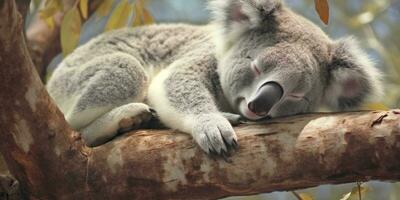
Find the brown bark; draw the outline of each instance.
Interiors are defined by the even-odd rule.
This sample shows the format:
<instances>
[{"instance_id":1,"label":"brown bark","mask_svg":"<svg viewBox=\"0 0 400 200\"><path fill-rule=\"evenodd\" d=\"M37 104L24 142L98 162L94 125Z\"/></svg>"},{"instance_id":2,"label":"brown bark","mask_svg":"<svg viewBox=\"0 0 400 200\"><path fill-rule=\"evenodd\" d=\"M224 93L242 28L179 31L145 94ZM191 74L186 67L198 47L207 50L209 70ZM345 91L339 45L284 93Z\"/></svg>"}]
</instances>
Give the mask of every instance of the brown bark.
<instances>
[{"instance_id":1,"label":"brown bark","mask_svg":"<svg viewBox=\"0 0 400 200\"><path fill-rule=\"evenodd\" d=\"M55 199L57 194L69 193L77 188L83 188L85 185L71 184L73 179L84 184L80 179L85 179L80 166L74 164L85 162L87 158L74 148L72 135L73 131L69 128L61 114L52 102L35 71L25 44L22 28L22 17L18 14L14 0L1 0L0 5L0 50L0 84L2 88L0 96L0 149L6 161L10 171L20 183L22 193L25 197L48 198Z\"/></svg>"},{"instance_id":2,"label":"brown bark","mask_svg":"<svg viewBox=\"0 0 400 200\"><path fill-rule=\"evenodd\" d=\"M91 150L89 158L87 182L93 198L122 198L126 197L144 199L159 198L184 199L188 198L201 199L211 199L227 196L252 194L282 190L290 190L330 183L340 183L373 180L400 180L400 114L395 111L381 112L362 112L330 114L313 114L273 120L262 124L243 125L235 129L239 137L240 149L230 158L230 162L226 162L222 159L211 159L202 152L192 141L189 136L166 130L160 131L138 131L127 134L101 147Z\"/></svg>"},{"instance_id":3,"label":"brown bark","mask_svg":"<svg viewBox=\"0 0 400 200\"><path fill-rule=\"evenodd\" d=\"M20 14L25 17L27 14L28 13L31 0L16 0L17 6L17 8Z\"/></svg>"},{"instance_id":4,"label":"brown bark","mask_svg":"<svg viewBox=\"0 0 400 200\"><path fill-rule=\"evenodd\" d=\"M0 199L11 200L20 200L22 197L20 192L19 191L19 182L13 177L9 174L7 173L5 174L0 174Z\"/></svg>"},{"instance_id":5,"label":"brown bark","mask_svg":"<svg viewBox=\"0 0 400 200\"><path fill-rule=\"evenodd\" d=\"M142 130L125 134L102 146L92 149L84 147L77 133L69 128L62 115L51 100L34 69L24 42L22 31L21 18L17 13L14 1L0 0L0 47L0 92L0 150L4 157L11 172L19 182L23 197L34 199L117 199L127 198L138 199L160 198L179 199L209 199L235 195L242 195L281 190L289 190L314 186L329 183L340 183L371 180L400 180L400 111L393 111L311 114L272 120L261 124L241 125L235 129L239 137L240 149L226 162L222 159L209 157L200 150L188 135L166 130Z\"/></svg>"}]
</instances>

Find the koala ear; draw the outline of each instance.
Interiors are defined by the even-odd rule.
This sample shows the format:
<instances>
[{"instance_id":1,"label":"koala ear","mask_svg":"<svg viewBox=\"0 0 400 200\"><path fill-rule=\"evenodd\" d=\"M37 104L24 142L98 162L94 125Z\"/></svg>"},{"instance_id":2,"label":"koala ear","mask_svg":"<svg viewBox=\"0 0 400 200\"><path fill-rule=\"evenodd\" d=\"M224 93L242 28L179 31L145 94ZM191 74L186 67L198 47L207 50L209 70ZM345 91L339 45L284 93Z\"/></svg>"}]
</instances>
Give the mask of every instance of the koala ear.
<instances>
[{"instance_id":1,"label":"koala ear","mask_svg":"<svg viewBox=\"0 0 400 200\"><path fill-rule=\"evenodd\" d=\"M251 26L252 27L259 25L262 20L267 16L271 15L275 10L281 7L282 0L210 0L209 7L212 12L214 21L220 22L224 23L225 26L229 26L233 23L243 23Z\"/></svg>"},{"instance_id":2,"label":"koala ear","mask_svg":"<svg viewBox=\"0 0 400 200\"><path fill-rule=\"evenodd\" d=\"M331 108L335 110L347 110L359 106L366 101L380 97L383 92L381 81L381 74L373 65L373 64L364 52L360 49L357 41L351 37L333 42L330 60L328 63L328 84L324 96L325 103Z\"/></svg>"},{"instance_id":3,"label":"koala ear","mask_svg":"<svg viewBox=\"0 0 400 200\"><path fill-rule=\"evenodd\" d=\"M262 26L264 22L269 19L273 19L272 16L275 11L282 8L282 0L209 0L208 7L211 12L212 22L215 26L212 30L216 45L216 51L217 57L224 55L227 51L237 40L241 34L250 29Z\"/></svg>"}]
</instances>

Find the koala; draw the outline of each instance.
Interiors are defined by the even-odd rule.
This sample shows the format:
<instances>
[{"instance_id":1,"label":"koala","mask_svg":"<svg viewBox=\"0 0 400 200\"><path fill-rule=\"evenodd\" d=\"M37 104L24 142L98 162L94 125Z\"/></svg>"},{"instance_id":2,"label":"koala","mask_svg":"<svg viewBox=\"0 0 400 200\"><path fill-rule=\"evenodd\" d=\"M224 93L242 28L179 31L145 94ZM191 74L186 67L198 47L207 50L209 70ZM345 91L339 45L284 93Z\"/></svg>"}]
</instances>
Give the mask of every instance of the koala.
<instances>
[{"instance_id":1,"label":"koala","mask_svg":"<svg viewBox=\"0 0 400 200\"><path fill-rule=\"evenodd\" d=\"M211 0L209 4L213 16L210 24L201 26L178 24L151 25L135 28L127 28L104 33L78 48L63 60L54 72L47 85L49 93L60 108L69 124L82 135L88 146L96 146L106 142L122 132L141 127L149 121L155 112L165 126L190 134L203 151L224 156L238 145L236 135L232 126L238 123L240 119L257 120L285 116L314 111L323 105L335 110L346 110L353 109L372 98L379 96L382 90L379 72L353 38L332 40L317 26L289 9L279 0Z\"/></svg>"}]
</instances>

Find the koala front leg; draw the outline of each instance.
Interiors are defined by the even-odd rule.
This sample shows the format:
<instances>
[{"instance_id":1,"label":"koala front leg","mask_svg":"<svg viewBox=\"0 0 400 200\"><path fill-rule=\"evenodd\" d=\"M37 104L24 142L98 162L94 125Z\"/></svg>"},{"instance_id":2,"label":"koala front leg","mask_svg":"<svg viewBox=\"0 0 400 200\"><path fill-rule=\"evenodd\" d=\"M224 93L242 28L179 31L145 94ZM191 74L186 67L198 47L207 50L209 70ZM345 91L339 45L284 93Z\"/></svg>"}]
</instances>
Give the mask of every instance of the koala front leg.
<instances>
[{"instance_id":1,"label":"koala front leg","mask_svg":"<svg viewBox=\"0 0 400 200\"><path fill-rule=\"evenodd\" d=\"M210 153L217 153L223 155L230 151L232 148L237 149L237 137L229 121L219 113L205 113L196 115L195 117L191 119L193 124L191 132L192 136L199 145L205 152Z\"/></svg>"},{"instance_id":2,"label":"koala front leg","mask_svg":"<svg viewBox=\"0 0 400 200\"><path fill-rule=\"evenodd\" d=\"M185 63L175 63L158 74L152 82L149 88L148 97L149 103L157 112L160 119L166 126L191 134L194 139L205 152L210 153L218 153L224 156L232 147L236 149L237 143L237 137L229 121L219 111L216 105L215 100L207 84L211 81L207 79L208 70L213 70L213 66L188 66L186 61ZM197 63L210 64L208 60L190 63ZM196 71L197 68L201 71Z\"/></svg>"}]
</instances>

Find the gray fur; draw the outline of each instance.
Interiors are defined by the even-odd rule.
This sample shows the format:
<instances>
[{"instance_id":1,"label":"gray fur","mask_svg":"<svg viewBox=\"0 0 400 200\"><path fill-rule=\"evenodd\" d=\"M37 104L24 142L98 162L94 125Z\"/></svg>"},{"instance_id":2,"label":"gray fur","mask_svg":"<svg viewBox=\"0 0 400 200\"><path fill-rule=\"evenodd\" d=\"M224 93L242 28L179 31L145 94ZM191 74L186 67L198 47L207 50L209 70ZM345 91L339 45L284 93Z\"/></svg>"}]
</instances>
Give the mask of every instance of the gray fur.
<instances>
[{"instance_id":1,"label":"gray fur","mask_svg":"<svg viewBox=\"0 0 400 200\"><path fill-rule=\"evenodd\" d=\"M333 41L312 23L291 11L279 0L212 0L210 4L214 17L211 24L206 26L195 26L178 24L156 25L112 31L99 36L77 49L63 61L54 73L47 86L49 92L60 107L72 127L81 132L89 145L98 145L115 136L127 119L137 120L142 119L143 113L150 113L147 104L156 110L161 121L168 127L190 133L202 149L208 153L215 152L222 154L236 145L236 136L230 123L237 124L242 117L254 120L267 117L276 117L313 111L322 105L327 105L334 109L349 109L359 105L371 96L375 96L381 89L378 72L352 39ZM265 115L253 114L248 107L249 102L264 83L273 82L282 86L283 96ZM143 107L142 112L137 111L139 107Z\"/></svg>"}]
</instances>

